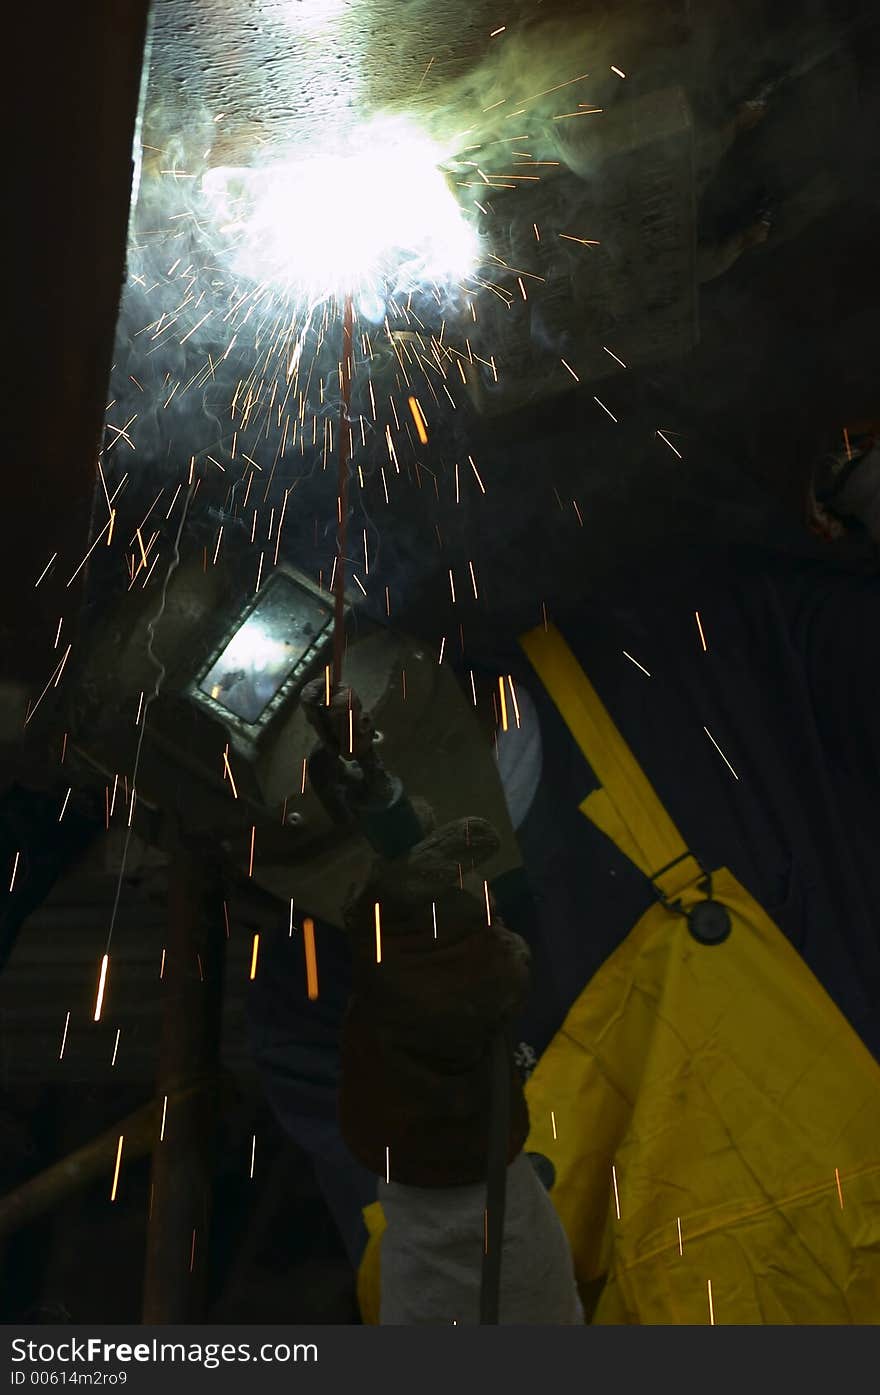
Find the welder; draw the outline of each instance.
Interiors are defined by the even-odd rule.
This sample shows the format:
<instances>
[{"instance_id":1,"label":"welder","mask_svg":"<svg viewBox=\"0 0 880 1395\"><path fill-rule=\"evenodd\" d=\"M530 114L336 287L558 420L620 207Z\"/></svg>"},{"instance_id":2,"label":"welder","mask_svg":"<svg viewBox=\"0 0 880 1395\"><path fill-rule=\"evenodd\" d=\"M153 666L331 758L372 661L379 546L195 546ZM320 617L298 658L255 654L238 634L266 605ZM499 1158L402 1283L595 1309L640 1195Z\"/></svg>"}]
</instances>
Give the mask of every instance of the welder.
<instances>
[{"instance_id":1,"label":"welder","mask_svg":"<svg viewBox=\"0 0 880 1395\"><path fill-rule=\"evenodd\" d=\"M488 1180L501 1116L506 1177L499 1322L812 1324L873 1323L880 1309L880 807L880 576L875 565L861 572L747 550L677 555L650 558L601 606L552 617L514 642L465 661L495 698L497 766L524 867L487 886L479 878L495 834L478 818L434 830L423 812L424 838L403 857L378 859L370 881L349 898L345 940L334 927L317 927L322 995L308 1002L300 965L270 941L253 1004L254 1047L279 1119L311 1156L355 1266L364 1321L477 1323L493 1218ZM880 456L869 434L824 468L815 486L827 510L879 543ZM497 1043L504 1042L506 1110L498 1112Z\"/></svg>"}]
</instances>

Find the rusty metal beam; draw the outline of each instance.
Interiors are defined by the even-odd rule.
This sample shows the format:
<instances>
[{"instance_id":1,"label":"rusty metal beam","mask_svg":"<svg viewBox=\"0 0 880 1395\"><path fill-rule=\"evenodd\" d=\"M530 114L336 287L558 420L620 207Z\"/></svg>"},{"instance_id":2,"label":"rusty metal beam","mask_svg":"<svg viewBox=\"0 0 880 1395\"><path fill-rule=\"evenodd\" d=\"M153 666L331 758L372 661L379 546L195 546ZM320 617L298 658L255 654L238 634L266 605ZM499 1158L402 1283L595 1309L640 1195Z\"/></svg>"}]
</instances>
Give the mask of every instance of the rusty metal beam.
<instances>
[{"instance_id":1,"label":"rusty metal beam","mask_svg":"<svg viewBox=\"0 0 880 1395\"><path fill-rule=\"evenodd\" d=\"M222 876L210 849L192 842L178 832L174 835L169 872L169 933L164 972L165 1001L156 1094L161 1103L167 1095L168 1105L153 1152L143 1302L143 1322L160 1324L196 1321L203 1315L208 1273L207 1266L214 1146L219 1104L218 1080L225 950Z\"/></svg>"},{"instance_id":2,"label":"rusty metal beam","mask_svg":"<svg viewBox=\"0 0 880 1395\"><path fill-rule=\"evenodd\" d=\"M120 1136L124 1137L124 1161L128 1163L145 1155L151 1148L160 1125L163 1101L151 1100L89 1142L0 1198L0 1239L5 1238L51 1209L80 1188L93 1182L103 1174L107 1177L109 1191ZM186 1107L195 1090L188 1089L173 1099L173 1108Z\"/></svg>"}]
</instances>

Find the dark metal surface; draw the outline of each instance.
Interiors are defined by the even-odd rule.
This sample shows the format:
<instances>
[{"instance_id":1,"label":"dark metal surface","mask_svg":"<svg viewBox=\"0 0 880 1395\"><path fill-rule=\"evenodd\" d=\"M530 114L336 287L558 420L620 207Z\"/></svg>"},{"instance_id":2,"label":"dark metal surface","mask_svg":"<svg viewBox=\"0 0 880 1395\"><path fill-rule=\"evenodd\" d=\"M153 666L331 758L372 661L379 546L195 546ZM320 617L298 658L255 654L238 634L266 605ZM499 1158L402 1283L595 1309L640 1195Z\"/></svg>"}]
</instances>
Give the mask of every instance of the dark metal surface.
<instances>
[{"instance_id":1,"label":"dark metal surface","mask_svg":"<svg viewBox=\"0 0 880 1395\"><path fill-rule=\"evenodd\" d=\"M578 380L595 384L626 371L682 358L698 339L698 308L695 272L696 206L693 117L683 88L673 87L650 93L583 122L561 127L556 141L563 172L541 180L524 200L521 191L494 199L497 230L507 230L507 245L496 245L496 252L512 265L529 268L543 280L531 286L530 299L508 307L491 298L481 309L482 322L490 321L498 351L500 382L482 368L475 397L480 409L493 415L565 393L572 380L560 367L561 358L576 366ZM535 226L543 230L542 240L536 243Z\"/></svg>"},{"instance_id":2,"label":"dark metal surface","mask_svg":"<svg viewBox=\"0 0 880 1395\"><path fill-rule=\"evenodd\" d=\"M135 126L148 0L98 0L83 7L51 2L40 10L20 6L12 23L6 79L10 110L16 112L14 143L23 158L11 224L9 324L13 330L4 376L5 417L4 451L10 465L0 525L0 593L5 598L0 620L4 683L16 676L39 682L35 696L60 656L50 658L59 612L65 615L67 640L74 637L78 593L64 585L86 548L97 452L109 376L114 329L123 277ZM60 589L33 585L55 551Z\"/></svg>"},{"instance_id":3,"label":"dark metal surface","mask_svg":"<svg viewBox=\"0 0 880 1395\"><path fill-rule=\"evenodd\" d=\"M318 139L332 142L334 132L343 134L353 113L361 120L381 110L414 103L431 105L438 90L473 67L488 48L490 31L500 23L493 0L403 0L260 0L256 5L224 0L157 0L154 62L160 103L212 120L223 112L223 130L216 150L216 162L248 163L263 144L306 146Z\"/></svg>"}]
</instances>

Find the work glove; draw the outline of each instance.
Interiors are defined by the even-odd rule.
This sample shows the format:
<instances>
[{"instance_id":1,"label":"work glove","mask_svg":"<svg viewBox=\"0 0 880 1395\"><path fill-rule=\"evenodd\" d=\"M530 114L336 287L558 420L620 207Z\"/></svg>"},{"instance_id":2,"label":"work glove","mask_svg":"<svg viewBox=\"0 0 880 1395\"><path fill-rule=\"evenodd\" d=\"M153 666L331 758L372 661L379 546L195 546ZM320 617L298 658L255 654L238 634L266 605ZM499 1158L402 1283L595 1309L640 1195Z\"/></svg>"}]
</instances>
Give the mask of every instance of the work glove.
<instances>
[{"instance_id":1,"label":"work glove","mask_svg":"<svg viewBox=\"0 0 880 1395\"><path fill-rule=\"evenodd\" d=\"M825 536L839 537L848 525L859 524L874 544L880 546L880 437L875 426L863 436L847 440L847 450L838 450L823 456L814 470L811 491L811 512L814 528Z\"/></svg>"},{"instance_id":2,"label":"work glove","mask_svg":"<svg viewBox=\"0 0 880 1395\"><path fill-rule=\"evenodd\" d=\"M849 469L843 468L840 472L840 480L827 504L838 516L854 518L862 525L874 543L880 545L880 444L874 443L868 445Z\"/></svg>"},{"instance_id":3,"label":"work glove","mask_svg":"<svg viewBox=\"0 0 880 1395\"><path fill-rule=\"evenodd\" d=\"M363 1165L381 1176L410 1186L445 1187L472 1184L486 1178L488 1131L492 1086L492 1042L521 1002L527 986L529 953L525 942L496 919L483 885L476 879L477 894L464 888L470 873L497 850L500 840L484 820L470 819L450 824L430 834L405 857L375 864L367 885L349 901L345 916L353 953L353 986L342 1035L341 1128L350 1150ZM528 1113L517 1069L508 1051L510 1080L509 1162L521 1151L528 1132Z\"/></svg>"}]
</instances>

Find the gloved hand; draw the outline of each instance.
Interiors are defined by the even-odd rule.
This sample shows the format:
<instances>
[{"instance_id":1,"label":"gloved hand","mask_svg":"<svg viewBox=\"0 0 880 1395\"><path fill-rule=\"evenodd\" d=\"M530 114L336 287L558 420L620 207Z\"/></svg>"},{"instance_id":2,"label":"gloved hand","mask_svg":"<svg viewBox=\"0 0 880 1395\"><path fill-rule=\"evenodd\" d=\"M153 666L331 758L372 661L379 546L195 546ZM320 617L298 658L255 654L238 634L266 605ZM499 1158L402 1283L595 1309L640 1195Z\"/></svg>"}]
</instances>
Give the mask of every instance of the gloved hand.
<instances>
[{"instance_id":1,"label":"gloved hand","mask_svg":"<svg viewBox=\"0 0 880 1395\"><path fill-rule=\"evenodd\" d=\"M812 486L812 510L814 525L827 536L837 537L849 523L858 522L876 546L880 546L880 443L875 429L863 437L849 441L846 451L838 450L824 456L814 470Z\"/></svg>"},{"instance_id":2,"label":"gloved hand","mask_svg":"<svg viewBox=\"0 0 880 1395\"><path fill-rule=\"evenodd\" d=\"M842 479L831 498L828 506L839 516L856 518L863 526L874 543L880 545L880 444L874 443L865 448L853 467L847 472L842 472Z\"/></svg>"},{"instance_id":3,"label":"gloved hand","mask_svg":"<svg viewBox=\"0 0 880 1395\"><path fill-rule=\"evenodd\" d=\"M527 985L529 953L525 942L493 917L489 925L485 899L462 888L463 879L498 849L497 835L486 821L472 819L450 824L429 835L404 858L375 864L369 883L350 901L345 918L354 953L353 990L343 1028L340 1116L343 1135L355 1158L374 1172L410 1186L447 1187L485 1180L491 1079L490 1042L523 997ZM511 1057L511 1100L508 1160L520 1153L528 1131L528 1114L518 1073ZM380 927L378 963L375 907L378 902Z\"/></svg>"}]
</instances>

